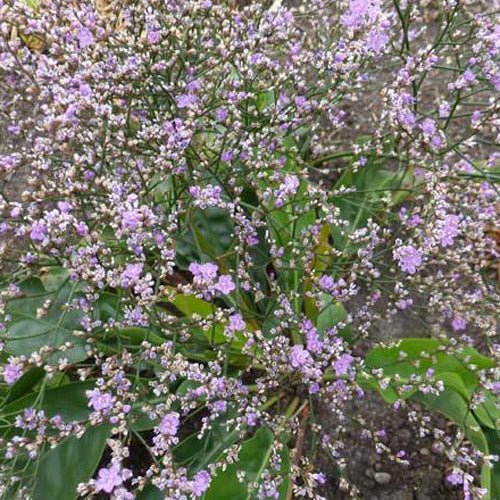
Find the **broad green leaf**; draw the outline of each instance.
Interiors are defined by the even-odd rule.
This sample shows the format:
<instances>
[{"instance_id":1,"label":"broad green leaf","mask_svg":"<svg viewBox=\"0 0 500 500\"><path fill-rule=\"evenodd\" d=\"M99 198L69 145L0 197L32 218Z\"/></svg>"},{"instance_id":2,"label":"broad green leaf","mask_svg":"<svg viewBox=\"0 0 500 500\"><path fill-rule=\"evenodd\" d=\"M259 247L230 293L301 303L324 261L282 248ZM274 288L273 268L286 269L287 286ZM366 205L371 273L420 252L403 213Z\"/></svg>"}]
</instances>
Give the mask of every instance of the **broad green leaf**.
<instances>
[{"instance_id":1,"label":"broad green leaf","mask_svg":"<svg viewBox=\"0 0 500 500\"><path fill-rule=\"evenodd\" d=\"M210 431L206 432L200 440L197 433L190 435L175 448L174 453L175 461L180 465L189 466L189 473L193 474L213 463L221 456L224 451L236 442L240 435L240 431L235 429L229 432L221 425L214 424Z\"/></svg>"},{"instance_id":2,"label":"broad green leaf","mask_svg":"<svg viewBox=\"0 0 500 500\"><path fill-rule=\"evenodd\" d=\"M64 357L73 362L83 361L87 356L84 346L85 340L74 336L73 330L81 330L80 320L83 314L76 310L64 310L65 305L70 296L73 285L68 283L58 290L47 292L43 286L40 280L29 279L19 286L25 296L13 299L8 303L7 311L12 317L12 321L8 325L6 340L6 351L11 354L28 356L37 351L44 346L58 346L70 341L74 346L64 352L49 356L50 361L54 362ZM45 315L38 317L37 312L49 298L53 303Z\"/></svg>"},{"instance_id":3,"label":"broad green leaf","mask_svg":"<svg viewBox=\"0 0 500 500\"><path fill-rule=\"evenodd\" d=\"M219 500L227 498L233 500L250 500L252 497L248 487L249 483L259 483L263 471L268 465L273 449L274 438L272 432L266 428L262 428L257 430L254 436L242 444L237 463L229 465L225 471L219 470L216 475L204 496L204 500ZM245 474L245 480L240 483L237 477L237 471L243 471Z\"/></svg>"},{"instance_id":4,"label":"broad green leaf","mask_svg":"<svg viewBox=\"0 0 500 500\"><path fill-rule=\"evenodd\" d=\"M333 297L323 293L321 297L325 305L319 314L316 321L316 325L319 331L323 332L335 326L340 322L345 320L347 316L347 312L344 306L339 302L334 301Z\"/></svg>"},{"instance_id":5,"label":"broad green leaf","mask_svg":"<svg viewBox=\"0 0 500 500\"><path fill-rule=\"evenodd\" d=\"M14 401L3 408L2 413L4 415L15 413L27 408L31 407L36 404L36 407L42 409L49 417L60 415L64 420L73 421L80 421L86 419L90 412L86 390L92 389L96 384L92 381L87 381L68 384L62 387L44 390L40 401L37 393L31 393L21 398Z\"/></svg>"},{"instance_id":6,"label":"broad green leaf","mask_svg":"<svg viewBox=\"0 0 500 500\"><path fill-rule=\"evenodd\" d=\"M430 354L435 353L437 349L441 346L441 341L437 339L419 338L407 338L398 342L396 347L378 347L371 350L366 357L366 365L370 368L383 368L403 361L407 361L411 359L419 358L423 352Z\"/></svg>"},{"instance_id":7,"label":"broad green leaf","mask_svg":"<svg viewBox=\"0 0 500 500\"><path fill-rule=\"evenodd\" d=\"M44 377L45 371L41 368L36 367L30 370L26 373L18 380L15 383L11 388L5 401L5 404L9 405L8 404L24 396L31 391L36 384Z\"/></svg>"},{"instance_id":8,"label":"broad green leaf","mask_svg":"<svg viewBox=\"0 0 500 500\"><path fill-rule=\"evenodd\" d=\"M165 496L158 488L152 485L148 485L142 491L137 494L136 499L139 500L164 500Z\"/></svg>"},{"instance_id":9,"label":"broad green leaf","mask_svg":"<svg viewBox=\"0 0 500 500\"><path fill-rule=\"evenodd\" d=\"M468 438L476 448L484 453L488 453L488 444L480 426L470 410L467 403L461 395L451 388L446 388L443 392L438 395L424 394L420 392L414 395L412 398L438 411L459 425L463 430Z\"/></svg>"},{"instance_id":10,"label":"broad green leaf","mask_svg":"<svg viewBox=\"0 0 500 500\"><path fill-rule=\"evenodd\" d=\"M146 328L136 327L126 327L128 328L119 329L116 333L125 338L130 342L134 344L140 344L146 340L153 344L159 345L165 342L165 339L161 337L156 333Z\"/></svg>"},{"instance_id":11,"label":"broad green leaf","mask_svg":"<svg viewBox=\"0 0 500 500\"><path fill-rule=\"evenodd\" d=\"M66 439L56 447L45 454L41 460L36 473L33 500L72 500L77 498L77 487L79 483L88 481L94 473L101 459L106 443L111 431L111 425L102 425L89 428L79 440L74 435Z\"/></svg>"}]
</instances>

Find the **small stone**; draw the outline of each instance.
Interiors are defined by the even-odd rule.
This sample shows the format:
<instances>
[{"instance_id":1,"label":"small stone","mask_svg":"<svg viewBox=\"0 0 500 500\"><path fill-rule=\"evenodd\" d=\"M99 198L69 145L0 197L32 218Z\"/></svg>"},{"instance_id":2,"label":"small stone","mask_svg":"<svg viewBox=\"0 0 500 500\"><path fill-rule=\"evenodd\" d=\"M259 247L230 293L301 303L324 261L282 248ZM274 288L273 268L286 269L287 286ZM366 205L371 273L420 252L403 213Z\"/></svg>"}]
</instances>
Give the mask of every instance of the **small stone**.
<instances>
[{"instance_id":1,"label":"small stone","mask_svg":"<svg viewBox=\"0 0 500 500\"><path fill-rule=\"evenodd\" d=\"M383 485L388 484L391 480L391 476L389 473L383 472L377 472L374 474L374 478L377 483Z\"/></svg>"},{"instance_id":2,"label":"small stone","mask_svg":"<svg viewBox=\"0 0 500 500\"><path fill-rule=\"evenodd\" d=\"M374 471L371 469L366 469L365 472L365 476L369 478L373 478L374 474Z\"/></svg>"},{"instance_id":3,"label":"small stone","mask_svg":"<svg viewBox=\"0 0 500 500\"><path fill-rule=\"evenodd\" d=\"M429 449L424 447L420 449L420 453L422 456L426 456L430 455L430 451Z\"/></svg>"}]
</instances>

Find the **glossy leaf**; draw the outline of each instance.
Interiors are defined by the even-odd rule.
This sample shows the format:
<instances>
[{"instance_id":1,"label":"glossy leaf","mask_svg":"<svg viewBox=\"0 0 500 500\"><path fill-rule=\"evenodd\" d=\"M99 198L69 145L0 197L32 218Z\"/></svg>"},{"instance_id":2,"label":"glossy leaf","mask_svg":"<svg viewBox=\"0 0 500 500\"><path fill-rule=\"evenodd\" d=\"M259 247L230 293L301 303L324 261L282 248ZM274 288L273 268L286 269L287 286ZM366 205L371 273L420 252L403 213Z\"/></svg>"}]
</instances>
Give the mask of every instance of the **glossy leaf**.
<instances>
[{"instance_id":1,"label":"glossy leaf","mask_svg":"<svg viewBox=\"0 0 500 500\"><path fill-rule=\"evenodd\" d=\"M110 436L111 426L103 425L89 428L79 440L74 435L66 439L56 447L47 452L40 461L35 478L35 486L32 500L72 500L77 498L77 487L79 483L88 481L94 473L101 459L106 443L106 439Z\"/></svg>"},{"instance_id":2,"label":"glossy leaf","mask_svg":"<svg viewBox=\"0 0 500 500\"><path fill-rule=\"evenodd\" d=\"M229 465L224 471L219 470L212 482L209 489L204 496L204 500L219 500L223 498L227 498L233 500L250 500L252 497L248 487L248 483L259 483L262 473L267 466L272 453L274 440L272 432L266 428L262 428L257 431L253 437L242 444L237 463ZM245 482L240 482L237 477L237 471L245 471ZM285 498L282 494L281 498Z\"/></svg>"}]
</instances>

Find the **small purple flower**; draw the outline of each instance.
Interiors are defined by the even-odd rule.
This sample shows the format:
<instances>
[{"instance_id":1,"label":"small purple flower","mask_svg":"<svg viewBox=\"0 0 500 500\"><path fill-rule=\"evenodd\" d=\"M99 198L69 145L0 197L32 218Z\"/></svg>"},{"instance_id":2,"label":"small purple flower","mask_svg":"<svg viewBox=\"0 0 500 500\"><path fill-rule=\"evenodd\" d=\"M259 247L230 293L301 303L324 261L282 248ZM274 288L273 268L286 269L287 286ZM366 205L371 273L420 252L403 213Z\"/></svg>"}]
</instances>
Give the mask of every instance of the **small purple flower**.
<instances>
[{"instance_id":1,"label":"small purple flower","mask_svg":"<svg viewBox=\"0 0 500 500\"><path fill-rule=\"evenodd\" d=\"M122 281L121 283L123 287L127 287L131 284L135 282L140 278L143 268L143 263L138 263L136 264L127 264L126 268L122 274Z\"/></svg>"},{"instance_id":2,"label":"small purple flower","mask_svg":"<svg viewBox=\"0 0 500 500\"><path fill-rule=\"evenodd\" d=\"M233 281L230 275L221 275L218 280L218 281L215 285L215 289L216 289L223 294L228 294L236 289L236 286Z\"/></svg>"},{"instance_id":3,"label":"small purple flower","mask_svg":"<svg viewBox=\"0 0 500 500\"><path fill-rule=\"evenodd\" d=\"M124 479L122 472L117 464L113 464L110 468L101 468L98 473L98 477L96 483L96 487L97 491L103 491L107 493L111 493L114 489L122 484Z\"/></svg>"},{"instance_id":4,"label":"small purple flower","mask_svg":"<svg viewBox=\"0 0 500 500\"><path fill-rule=\"evenodd\" d=\"M193 274L195 278L200 278L205 281L211 282L216 278L218 267L216 264L210 263L201 264L195 263L191 263L189 267L189 271Z\"/></svg>"},{"instance_id":5,"label":"small purple flower","mask_svg":"<svg viewBox=\"0 0 500 500\"><path fill-rule=\"evenodd\" d=\"M460 221L459 217L455 215L447 215L442 223L440 228L440 232L439 236L441 240L441 245L445 247L453 245L454 239L458 234L459 221Z\"/></svg>"},{"instance_id":6,"label":"small purple flower","mask_svg":"<svg viewBox=\"0 0 500 500\"><path fill-rule=\"evenodd\" d=\"M216 112L216 116L217 120L222 121L226 120L226 119L228 116L228 111L224 108L218 108Z\"/></svg>"},{"instance_id":7,"label":"small purple flower","mask_svg":"<svg viewBox=\"0 0 500 500\"><path fill-rule=\"evenodd\" d=\"M173 436L177 434L180 422L179 418L179 414L175 412L172 412L164 416L158 428L159 432L164 435Z\"/></svg>"},{"instance_id":8,"label":"small purple flower","mask_svg":"<svg viewBox=\"0 0 500 500\"><path fill-rule=\"evenodd\" d=\"M339 359L335 361L334 365L334 369L337 376L341 376L347 374L348 371L354 359L351 355L347 354L343 354Z\"/></svg>"},{"instance_id":9,"label":"small purple flower","mask_svg":"<svg viewBox=\"0 0 500 500\"><path fill-rule=\"evenodd\" d=\"M149 43L153 44L157 44L159 42L160 38L160 32L158 31L150 31L148 34L148 39Z\"/></svg>"},{"instance_id":10,"label":"small purple flower","mask_svg":"<svg viewBox=\"0 0 500 500\"><path fill-rule=\"evenodd\" d=\"M436 133L436 125L433 119L428 118L424 120L420 126L420 127L424 134L428 135L432 135Z\"/></svg>"},{"instance_id":11,"label":"small purple flower","mask_svg":"<svg viewBox=\"0 0 500 500\"><path fill-rule=\"evenodd\" d=\"M369 32L367 39L367 47L372 50L378 55L385 47L389 41L389 37L385 31L375 30Z\"/></svg>"},{"instance_id":12,"label":"small purple flower","mask_svg":"<svg viewBox=\"0 0 500 500\"><path fill-rule=\"evenodd\" d=\"M222 400L217 400L219 401L215 401L213 405L214 410L219 413L223 413L226 412L227 408L227 404L226 401Z\"/></svg>"},{"instance_id":13,"label":"small purple flower","mask_svg":"<svg viewBox=\"0 0 500 500\"><path fill-rule=\"evenodd\" d=\"M121 224L123 229L132 230L136 229L140 225L141 221L141 213L137 210L127 210L122 215L122 219Z\"/></svg>"},{"instance_id":14,"label":"small purple flower","mask_svg":"<svg viewBox=\"0 0 500 500\"><path fill-rule=\"evenodd\" d=\"M319 281L319 284L322 289L326 291L329 291L333 289L335 285L335 283L332 277L325 274L324 276L323 274Z\"/></svg>"},{"instance_id":15,"label":"small purple flower","mask_svg":"<svg viewBox=\"0 0 500 500\"><path fill-rule=\"evenodd\" d=\"M87 392L87 396L89 399L89 404L93 407L95 411L103 411L105 412L112 408L113 402L113 395L109 392L102 393L99 389L95 389Z\"/></svg>"},{"instance_id":16,"label":"small purple flower","mask_svg":"<svg viewBox=\"0 0 500 500\"><path fill-rule=\"evenodd\" d=\"M94 38L89 28L83 27L78 32L77 36L79 43L80 48L84 48L89 46L94 42Z\"/></svg>"},{"instance_id":17,"label":"small purple flower","mask_svg":"<svg viewBox=\"0 0 500 500\"><path fill-rule=\"evenodd\" d=\"M447 476L447 481L450 483L454 485L462 484L463 482L463 480L462 475L454 472Z\"/></svg>"},{"instance_id":18,"label":"small purple flower","mask_svg":"<svg viewBox=\"0 0 500 500\"><path fill-rule=\"evenodd\" d=\"M195 474L193 479L192 488L193 493L196 497L200 497L208 488L211 481L211 477L206 471L202 470Z\"/></svg>"},{"instance_id":19,"label":"small purple flower","mask_svg":"<svg viewBox=\"0 0 500 500\"><path fill-rule=\"evenodd\" d=\"M290 363L293 368L300 368L312 362L312 358L308 351L303 347L305 346L298 344L300 345L295 345L292 349L290 353Z\"/></svg>"},{"instance_id":20,"label":"small purple flower","mask_svg":"<svg viewBox=\"0 0 500 500\"><path fill-rule=\"evenodd\" d=\"M229 329L234 332L235 331L242 331L246 328L244 327L246 326L241 314L237 313L230 316L229 317Z\"/></svg>"},{"instance_id":21,"label":"small purple flower","mask_svg":"<svg viewBox=\"0 0 500 500\"><path fill-rule=\"evenodd\" d=\"M7 384L11 385L15 383L23 374L23 369L21 365L12 358L9 358L9 363L5 367L3 375L4 380Z\"/></svg>"},{"instance_id":22,"label":"small purple flower","mask_svg":"<svg viewBox=\"0 0 500 500\"><path fill-rule=\"evenodd\" d=\"M393 253L395 259L398 260L400 268L404 271L412 275L416 273L417 269L422 263L422 257L421 252L417 249L409 245L398 247Z\"/></svg>"},{"instance_id":23,"label":"small purple flower","mask_svg":"<svg viewBox=\"0 0 500 500\"><path fill-rule=\"evenodd\" d=\"M86 83L82 83L79 87L79 92L82 98L87 99L91 97L92 93L91 87L87 84Z\"/></svg>"},{"instance_id":24,"label":"small purple flower","mask_svg":"<svg viewBox=\"0 0 500 500\"><path fill-rule=\"evenodd\" d=\"M467 321L459 316L455 316L453 320L452 321L452 327L454 331L461 331L466 329L467 325Z\"/></svg>"},{"instance_id":25,"label":"small purple flower","mask_svg":"<svg viewBox=\"0 0 500 500\"><path fill-rule=\"evenodd\" d=\"M32 226L31 228L30 237L33 241L42 241L46 238L47 234L47 230L45 226L42 222L35 222Z\"/></svg>"},{"instance_id":26,"label":"small purple flower","mask_svg":"<svg viewBox=\"0 0 500 500\"><path fill-rule=\"evenodd\" d=\"M196 104L198 99L196 95L192 94L182 94L177 100L177 104L179 108L190 108L192 107Z\"/></svg>"}]
</instances>

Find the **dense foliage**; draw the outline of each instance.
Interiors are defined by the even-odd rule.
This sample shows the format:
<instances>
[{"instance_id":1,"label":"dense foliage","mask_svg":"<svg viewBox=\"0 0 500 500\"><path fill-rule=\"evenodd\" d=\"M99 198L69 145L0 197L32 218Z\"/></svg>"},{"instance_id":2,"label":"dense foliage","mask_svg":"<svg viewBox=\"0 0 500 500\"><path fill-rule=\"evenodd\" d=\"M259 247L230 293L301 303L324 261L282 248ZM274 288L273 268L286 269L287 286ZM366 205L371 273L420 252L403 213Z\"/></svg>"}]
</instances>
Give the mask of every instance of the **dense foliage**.
<instances>
[{"instance_id":1,"label":"dense foliage","mask_svg":"<svg viewBox=\"0 0 500 500\"><path fill-rule=\"evenodd\" d=\"M3 497L65 500L109 494L114 499L259 499L324 498L326 477L315 457L327 455L335 466L338 489L358 497L355 479L348 476L343 434L355 428L395 461L408 462L405 450L390 449L382 429L367 429L351 412L351 402L372 389L402 412L410 398L444 414L455 425L440 429L421 422L421 430L443 447L449 464L448 480L465 498L500 499L500 433L500 368L498 264L500 81L500 7L490 0L326 0L255 2L247 6L215 0L128 0L79 2L2 0L0 4L0 114L4 140L0 146L1 395L0 487ZM403 310L423 319L428 333L426 338L382 339L376 333L380 320L393 318ZM317 408L328 409L336 426L323 426Z\"/></svg>"}]
</instances>

